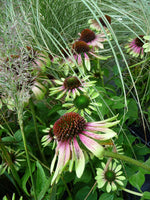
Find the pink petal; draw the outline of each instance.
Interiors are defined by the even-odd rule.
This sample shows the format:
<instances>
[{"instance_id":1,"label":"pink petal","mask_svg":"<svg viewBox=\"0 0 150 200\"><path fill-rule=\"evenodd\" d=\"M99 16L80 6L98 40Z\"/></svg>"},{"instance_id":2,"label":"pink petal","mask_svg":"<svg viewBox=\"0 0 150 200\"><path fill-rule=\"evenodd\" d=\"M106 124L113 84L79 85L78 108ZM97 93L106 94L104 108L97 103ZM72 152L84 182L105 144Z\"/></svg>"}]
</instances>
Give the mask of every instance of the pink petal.
<instances>
[{"instance_id":1,"label":"pink petal","mask_svg":"<svg viewBox=\"0 0 150 200\"><path fill-rule=\"evenodd\" d=\"M71 152L70 147L69 141L67 141L66 144L65 157L64 161L64 165L67 165L65 164L69 161L70 157L70 150Z\"/></svg>"},{"instance_id":2,"label":"pink petal","mask_svg":"<svg viewBox=\"0 0 150 200\"><path fill-rule=\"evenodd\" d=\"M78 57L78 65L82 65L82 61L81 54L79 54Z\"/></svg>"},{"instance_id":3,"label":"pink petal","mask_svg":"<svg viewBox=\"0 0 150 200\"><path fill-rule=\"evenodd\" d=\"M65 156L65 152L66 146L65 142L61 142L57 143L59 144L59 151L58 160L55 172L54 173L51 183L52 185L55 180L56 180L57 183L58 179L58 176L62 171L64 164Z\"/></svg>"},{"instance_id":4,"label":"pink petal","mask_svg":"<svg viewBox=\"0 0 150 200\"><path fill-rule=\"evenodd\" d=\"M92 139L90 139L90 138L83 135L84 134L79 134L79 137L82 142L87 148L88 149L97 157L100 158L103 156L103 152L104 148L102 146Z\"/></svg>"},{"instance_id":5,"label":"pink petal","mask_svg":"<svg viewBox=\"0 0 150 200\"><path fill-rule=\"evenodd\" d=\"M85 131L83 131L83 133L92 138L99 140L107 140L112 138L111 134L96 134L91 132Z\"/></svg>"}]
</instances>

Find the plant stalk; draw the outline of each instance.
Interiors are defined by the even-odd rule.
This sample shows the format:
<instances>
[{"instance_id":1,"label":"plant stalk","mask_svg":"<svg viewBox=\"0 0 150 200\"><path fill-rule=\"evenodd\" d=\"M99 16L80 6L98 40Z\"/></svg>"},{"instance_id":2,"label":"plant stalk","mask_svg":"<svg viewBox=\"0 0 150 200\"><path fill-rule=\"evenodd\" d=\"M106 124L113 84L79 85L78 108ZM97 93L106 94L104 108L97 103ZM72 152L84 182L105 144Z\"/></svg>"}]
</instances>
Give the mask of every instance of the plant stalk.
<instances>
[{"instance_id":1,"label":"plant stalk","mask_svg":"<svg viewBox=\"0 0 150 200\"><path fill-rule=\"evenodd\" d=\"M150 167L144 163L142 163L138 161L127 156L112 152L106 151L104 149L103 156L114 158L119 159L132 164L142 168L148 171L150 171Z\"/></svg>"},{"instance_id":2,"label":"plant stalk","mask_svg":"<svg viewBox=\"0 0 150 200\"><path fill-rule=\"evenodd\" d=\"M144 195L141 193L137 192L124 188L120 188L123 190L126 192L127 192L134 195L142 197Z\"/></svg>"},{"instance_id":3,"label":"plant stalk","mask_svg":"<svg viewBox=\"0 0 150 200\"><path fill-rule=\"evenodd\" d=\"M34 199L37 200L35 186L32 174L32 172L30 160L27 148L27 145L25 135L23 128L23 124L22 115L18 110L18 115L19 125L20 127L23 140L23 142L25 150L27 160L28 168L29 166L29 171L31 179L33 189Z\"/></svg>"},{"instance_id":4,"label":"plant stalk","mask_svg":"<svg viewBox=\"0 0 150 200\"><path fill-rule=\"evenodd\" d=\"M36 139L38 147L39 150L43 161L44 161L45 164L46 162L46 160L44 154L43 154L40 142L39 138L39 134L37 124L35 112L34 105L31 99L30 100L30 107L33 119L34 123L36 138Z\"/></svg>"}]
</instances>

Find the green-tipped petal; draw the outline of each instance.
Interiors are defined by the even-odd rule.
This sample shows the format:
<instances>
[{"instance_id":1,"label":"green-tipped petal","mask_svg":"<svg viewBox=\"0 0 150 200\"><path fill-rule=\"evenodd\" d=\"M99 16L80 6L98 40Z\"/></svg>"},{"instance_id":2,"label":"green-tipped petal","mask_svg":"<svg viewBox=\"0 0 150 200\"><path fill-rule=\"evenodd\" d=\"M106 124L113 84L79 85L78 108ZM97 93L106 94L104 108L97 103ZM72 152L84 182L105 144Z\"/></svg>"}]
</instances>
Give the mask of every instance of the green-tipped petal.
<instances>
[{"instance_id":1,"label":"green-tipped petal","mask_svg":"<svg viewBox=\"0 0 150 200\"><path fill-rule=\"evenodd\" d=\"M106 188L106 191L109 193L111 190L111 185L108 181Z\"/></svg>"},{"instance_id":2,"label":"green-tipped petal","mask_svg":"<svg viewBox=\"0 0 150 200\"><path fill-rule=\"evenodd\" d=\"M93 153L96 157L101 158L103 155L104 148L102 146L92 139L81 134L79 134L79 137L82 142L87 148L88 149Z\"/></svg>"},{"instance_id":3,"label":"green-tipped petal","mask_svg":"<svg viewBox=\"0 0 150 200\"><path fill-rule=\"evenodd\" d=\"M74 137L74 143L75 157L75 168L77 177L80 178L82 176L85 166L85 158L83 153L77 142L77 141Z\"/></svg>"}]
</instances>

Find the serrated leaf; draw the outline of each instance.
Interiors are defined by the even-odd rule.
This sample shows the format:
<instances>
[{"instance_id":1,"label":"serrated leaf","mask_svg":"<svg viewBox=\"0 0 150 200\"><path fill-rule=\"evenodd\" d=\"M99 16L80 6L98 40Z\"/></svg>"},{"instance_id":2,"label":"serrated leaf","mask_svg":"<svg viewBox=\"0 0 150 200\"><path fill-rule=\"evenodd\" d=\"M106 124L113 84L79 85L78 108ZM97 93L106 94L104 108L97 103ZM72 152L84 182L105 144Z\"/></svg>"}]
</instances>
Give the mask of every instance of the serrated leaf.
<instances>
[{"instance_id":1,"label":"serrated leaf","mask_svg":"<svg viewBox=\"0 0 150 200\"><path fill-rule=\"evenodd\" d=\"M145 181L145 177L141 171L138 172L130 177L129 180L130 184L135 187L141 192L141 188Z\"/></svg>"},{"instance_id":2,"label":"serrated leaf","mask_svg":"<svg viewBox=\"0 0 150 200\"><path fill-rule=\"evenodd\" d=\"M36 180L36 193L39 194L44 186L47 180L45 173L42 166L41 165L37 160L36 165L37 169Z\"/></svg>"}]
</instances>

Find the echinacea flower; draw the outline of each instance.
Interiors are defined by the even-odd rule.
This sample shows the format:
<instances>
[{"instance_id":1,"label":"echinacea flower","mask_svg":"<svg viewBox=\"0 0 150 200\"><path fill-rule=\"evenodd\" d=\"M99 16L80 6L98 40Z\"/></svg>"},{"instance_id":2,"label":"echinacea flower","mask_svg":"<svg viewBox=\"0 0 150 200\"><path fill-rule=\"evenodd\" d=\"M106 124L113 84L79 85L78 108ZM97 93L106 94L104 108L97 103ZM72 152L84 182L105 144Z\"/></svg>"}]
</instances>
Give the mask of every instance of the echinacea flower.
<instances>
[{"instance_id":1,"label":"echinacea flower","mask_svg":"<svg viewBox=\"0 0 150 200\"><path fill-rule=\"evenodd\" d=\"M67 102L62 105L64 107L68 107L66 108L72 107L66 112L77 112L81 114L81 116L85 117L84 116L84 113L88 113L90 116L92 110L93 111L97 111L96 106L100 106L103 105L97 102L93 102L94 99L100 95L92 89L90 90L88 90L84 95L84 93L80 95L77 95L75 99L72 100L71 98L67 100L69 101Z\"/></svg>"},{"instance_id":2,"label":"echinacea flower","mask_svg":"<svg viewBox=\"0 0 150 200\"><path fill-rule=\"evenodd\" d=\"M108 29L107 27L109 22L110 25L111 23L111 17L107 15L104 15L104 20L101 16L99 19L99 20L99 24L98 22L98 21L94 19L90 19L88 22L88 24L89 24L91 29L94 30L98 31L102 31L102 29L100 25L100 23L99 25L100 22L103 27L106 31L107 33Z\"/></svg>"},{"instance_id":3,"label":"echinacea flower","mask_svg":"<svg viewBox=\"0 0 150 200\"><path fill-rule=\"evenodd\" d=\"M26 161L25 160L22 155L26 152L22 151L19 150L15 151L9 148L8 149L8 153L11 159L12 163L13 164L15 169L18 171L21 166L20 162ZM9 164L5 158L3 154L2 155L2 163L0 165L0 175L3 174L7 169L8 173L10 173L10 169L11 171Z\"/></svg>"},{"instance_id":4,"label":"echinacea flower","mask_svg":"<svg viewBox=\"0 0 150 200\"><path fill-rule=\"evenodd\" d=\"M129 40L129 44L128 44L124 47L127 49L127 53L129 53L134 57L136 57L140 56L142 59L144 55L143 44L144 46L143 38L144 40L143 36L144 37L143 35L140 35L134 39Z\"/></svg>"},{"instance_id":5,"label":"echinacea flower","mask_svg":"<svg viewBox=\"0 0 150 200\"><path fill-rule=\"evenodd\" d=\"M86 122L84 118L77 113L73 112L70 112L65 114L58 119L54 124L53 128L53 132L55 140L56 140L57 146L55 150L55 154L51 164L51 170L50 168L51 173L53 172L57 157L58 157L58 159L55 171L52 180L51 184L55 183L54 182L54 181L58 182L60 175L65 168L69 163L69 171L72 171L74 162L75 162L75 169L77 177L81 177L83 173L85 166L85 156L82 150L79 145L81 143L94 155L100 159L103 155L103 149L104 149L99 143L100 141L112 139L116 134L114 131L108 128L109 127L116 125L119 121L110 122L117 118L115 117L103 121L93 122ZM103 133L98 133L101 132Z\"/></svg>"},{"instance_id":6,"label":"echinacea flower","mask_svg":"<svg viewBox=\"0 0 150 200\"><path fill-rule=\"evenodd\" d=\"M89 76L87 76L83 78L80 80L75 76L71 76L69 77L65 78L67 79L61 78L61 80L54 80L54 82L58 85L60 86L58 87L54 87L50 88L50 96L54 95L55 94L60 93L57 98L58 99L59 99L65 95L66 93L66 100L70 97L68 96L73 96L74 99L77 96L75 95L80 95L80 91L85 92L84 86L85 87L89 88L90 86L94 86L95 81L90 81L88 80Z\"/></svg>"},{"instance_id":7,"label":"echinacea flower","mask_svg":"<svg viewBox=\"0 0 150 200\"><path fill-rule=\"evenodd\" d=\"M106 41L107 39L105 38L105 34L103 33L99 34L95 34L92 30L88 29L84 29L79 35L80 35L79 41L83 41L87 43L89 45L93 47L97 47L101 49L104 49L104 46L102 42Z\"/></svg>"},{"instance_id":8,"label":"echinacea flower","mask_svg":"<svg viewBox=\"0 0 150 200\"><path fill-rule=\"evenodd\" d=\"M122 174L124 173L121 170L122 167L119 163L119 165L115 162L112 163L112 162L108 165L110 166L106 166L106 164L102 162L101 164L102 166L102 170L101 168L97 168L97 176L94 178L97 180L98 188L104 188L102 187L106 186L106 190L109 194L109 192L117 190L117 186L124 186L124 183L121 181L125 180L125 178Z\"/></svg>"}]
</instances>

